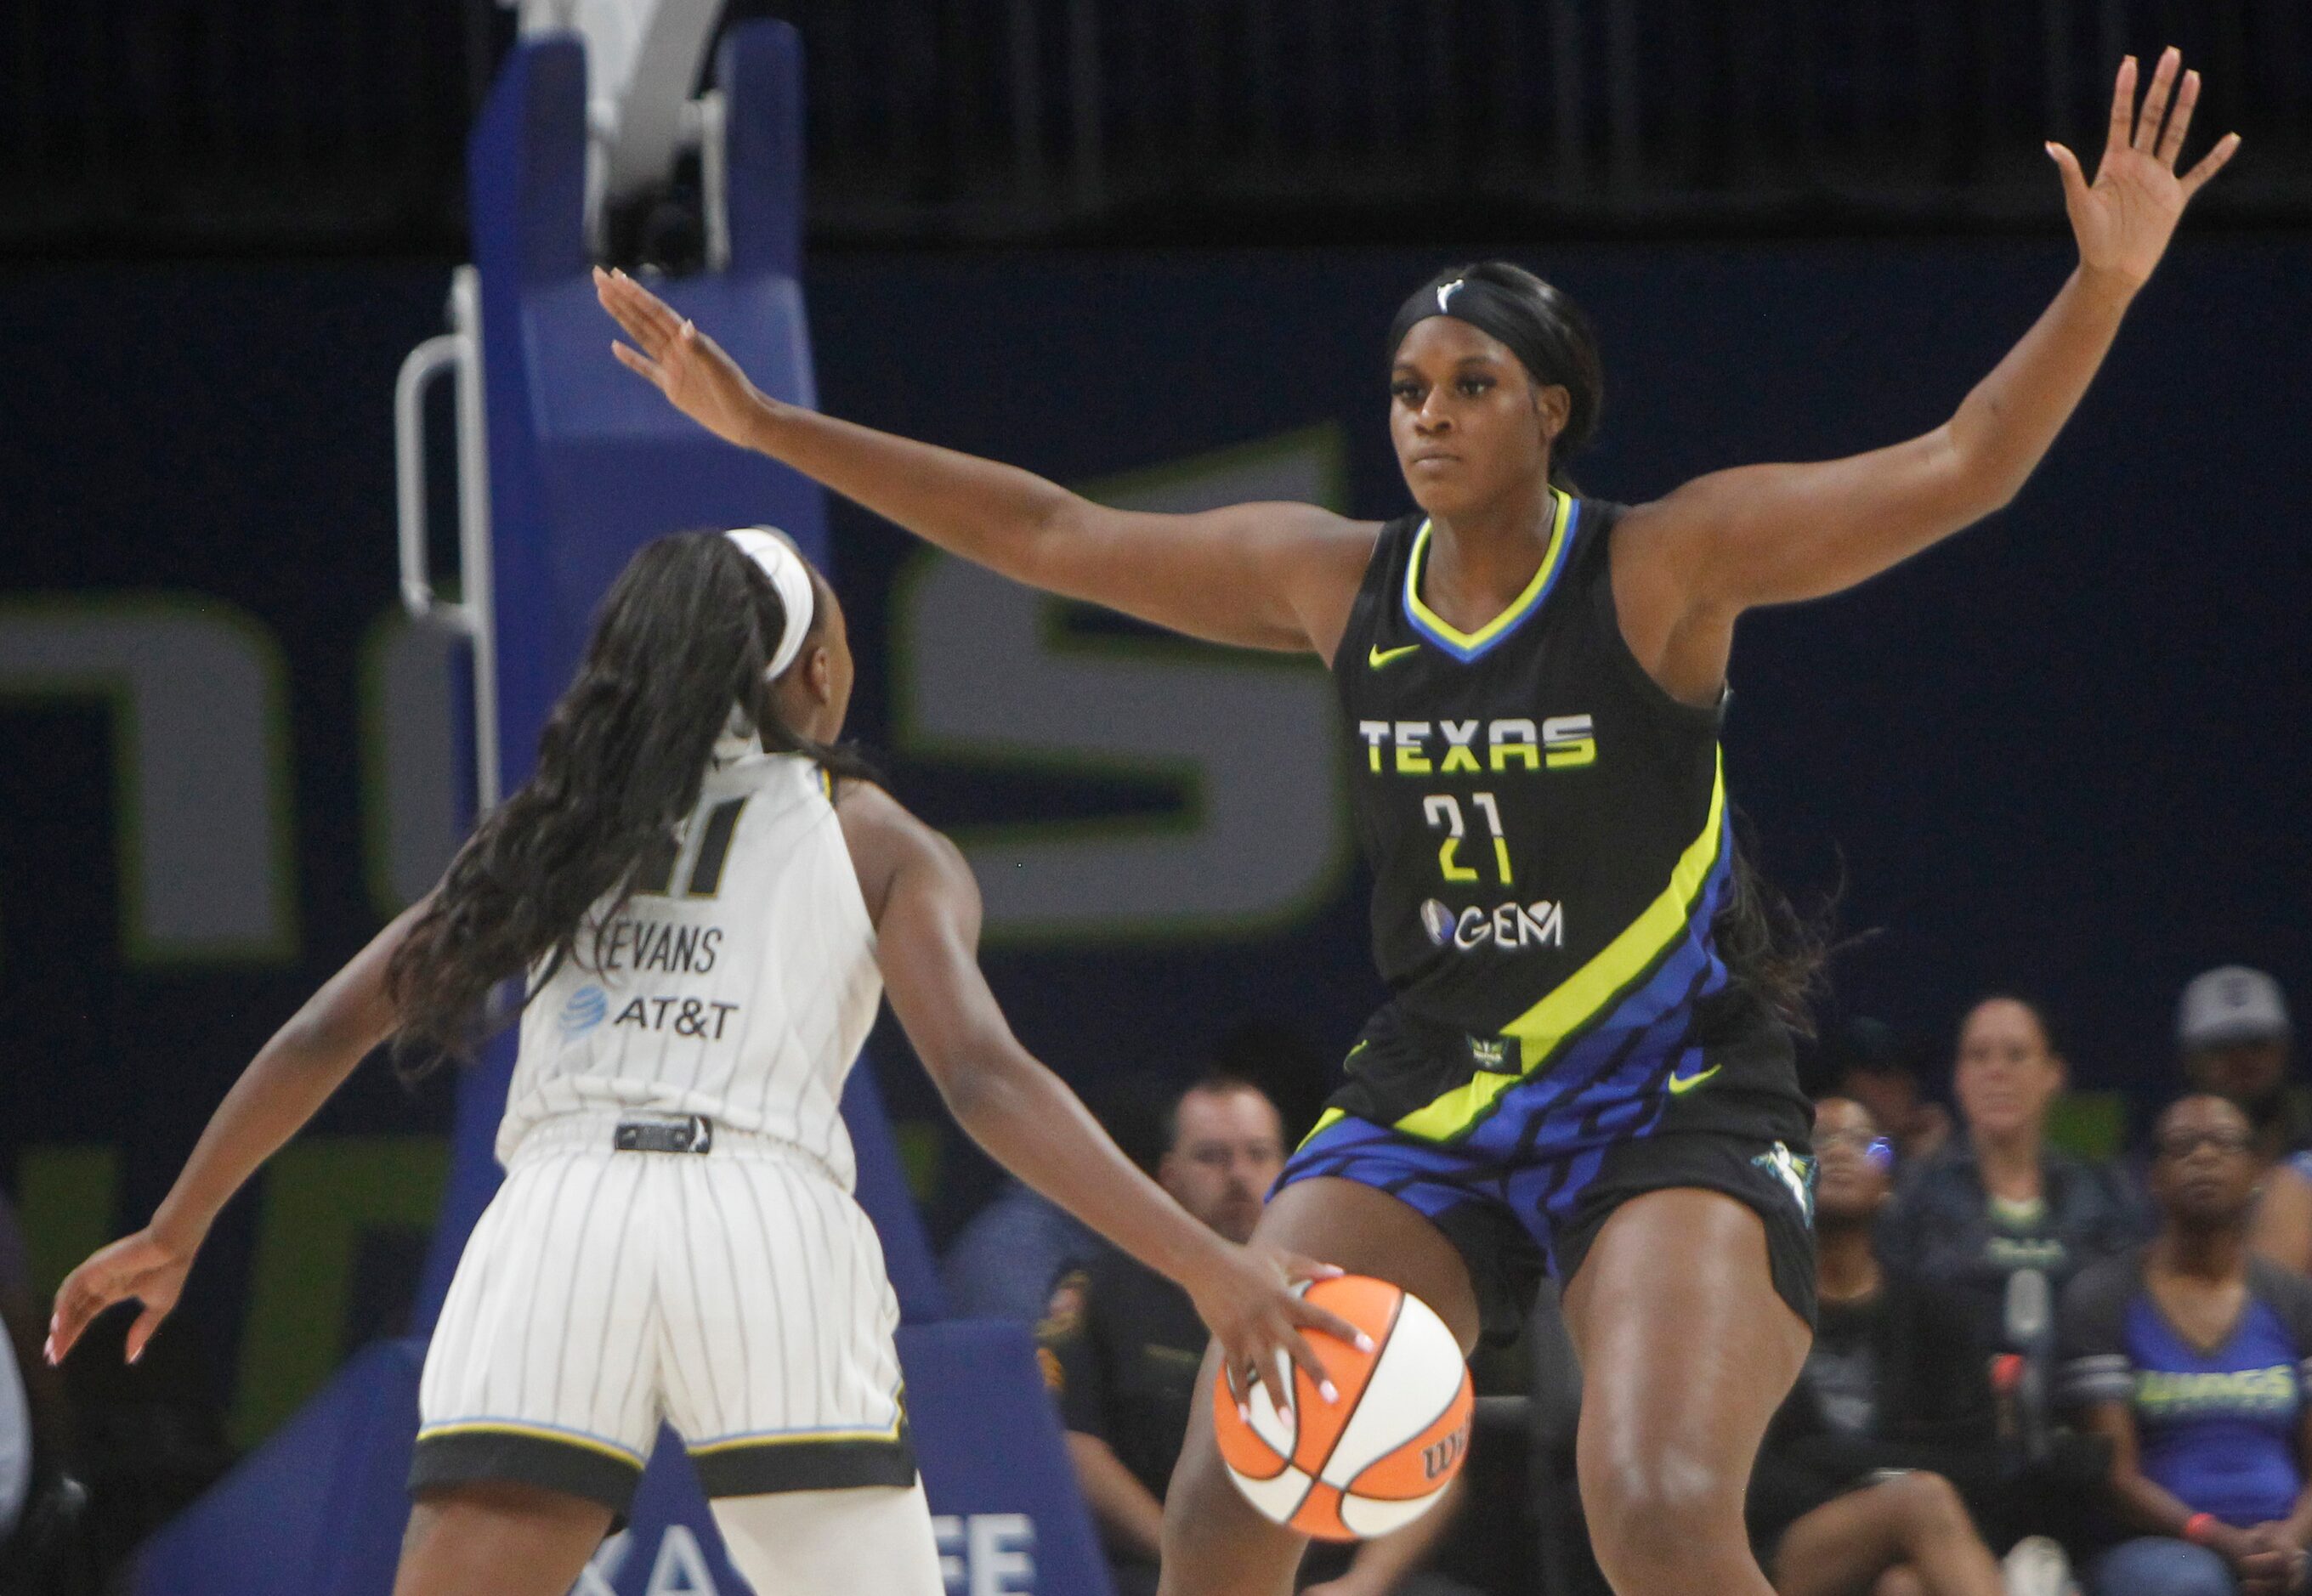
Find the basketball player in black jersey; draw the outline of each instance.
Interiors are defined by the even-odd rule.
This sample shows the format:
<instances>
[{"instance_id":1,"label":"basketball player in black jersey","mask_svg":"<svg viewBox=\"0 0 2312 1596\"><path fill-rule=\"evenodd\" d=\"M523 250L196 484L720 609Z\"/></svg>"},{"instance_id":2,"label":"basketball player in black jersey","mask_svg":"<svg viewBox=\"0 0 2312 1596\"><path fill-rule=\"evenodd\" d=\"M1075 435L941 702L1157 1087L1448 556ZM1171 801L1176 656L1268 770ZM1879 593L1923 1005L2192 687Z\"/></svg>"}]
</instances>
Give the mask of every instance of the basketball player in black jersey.
<instances>
[{"instance_id":1,"label":"basketball player in black jersey","mask_svg":"<svg viewBox=\"0 0 2312 1596\"><path fill-rule=\"evenodd\" d=\"M2136 62L2120 65L2106 145L2092 186L2070 152L2054 144L2080 264L2035 327L1940 428L1850 459L1724 470L1634 508L1580 498L1562 469L1595 425L1601 378L1586 326L1563 295L1512 266L1452 267L1406 301L1390 334L1391 434L1418 512L1377 527L1300 504L1252 504L1178 517L1109 510L1022 471L882 434L767 399L698 331L622 275L597 275L600 298L635 343L617 354L705 427L784 462L940 546L1029 584L1218 642L1317 653L1330 663L1354 739L1353 818L1375 876L1375 955L1394 994L1352 1050L1346 1087L1290 1164L1260 1230L1298 1251L1396 1282L1432 1304L1464 1343L1513 1326L1540 1266L1555 1270L1584 1373L1580 1482L1598 1561L1623 1596L1767 1596L1743 1536L1743 1489L1757 1441L1806 1356L1812 1308L1808 1123L1781 1015L1791 970L1757 926L1732 860L1716 731L1736 619L1747 608L1821 597L1858 584L2008 503L2074 409L2193 195L2237 149L2229 135L2181 178L2175 170L2200 83L2168 50L2138 113ZM1301 1543L1236 1497L1200 1417L1169 1493L1162 1588L1183 1596L1287 1591Z\"/></svg>"}]
</instances>

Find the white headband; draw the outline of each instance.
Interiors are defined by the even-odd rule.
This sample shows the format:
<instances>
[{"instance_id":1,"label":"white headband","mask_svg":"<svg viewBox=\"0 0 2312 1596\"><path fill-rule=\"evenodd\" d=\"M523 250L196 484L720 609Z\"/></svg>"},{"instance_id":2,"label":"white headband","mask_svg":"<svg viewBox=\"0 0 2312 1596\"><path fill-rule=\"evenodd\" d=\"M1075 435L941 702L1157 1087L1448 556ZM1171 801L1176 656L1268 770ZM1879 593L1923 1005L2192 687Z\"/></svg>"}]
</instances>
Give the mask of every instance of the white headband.
<instances>
[{"instance_id":1,"label":"white headband","mask_svg":"<svg viewBox=\"0 0 2312 1596\"><path fill-rule=\"evenodd\" d=\"M815 612L815 593L808 565L784 538L759 527L731 530L724 535L762 570L781 598L786 615L785 627L765 673L766 679L776 679L793 663L810 628Z\"/></svg>"}]
</instances>

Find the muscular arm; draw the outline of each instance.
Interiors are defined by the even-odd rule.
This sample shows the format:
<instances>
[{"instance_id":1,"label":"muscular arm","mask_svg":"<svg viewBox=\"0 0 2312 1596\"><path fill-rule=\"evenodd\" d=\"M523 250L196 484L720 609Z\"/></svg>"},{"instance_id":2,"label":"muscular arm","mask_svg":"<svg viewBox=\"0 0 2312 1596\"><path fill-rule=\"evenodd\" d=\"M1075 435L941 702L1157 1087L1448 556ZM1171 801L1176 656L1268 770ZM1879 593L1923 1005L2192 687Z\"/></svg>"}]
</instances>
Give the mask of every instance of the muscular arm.
<instances>
[{"instance_id":1,"label":"muscular arm","mask_svg":"<svg viewBox=\"0 0 2312 1596\"><path fill-rule=\"evenodd\" d=\"M1176 1280L1194 1274L1221 1246L1219 1237L1187 1216L1117 1149L1066 1086L1029 1054L1014 1038L976 961L981 905L976 885L959 850L874 788L846 788L841 811L855 859L865 854L882 868L860 872L877 928L880 963L893 1010L959 1124L998 1162L1149 1267Z\"/></svg>"},{"instance_id":2,"label":"muscular arm","mask_svg":"<svg viewBox=\"0 0 2312 1596\"><path fill-rule=\"evenodd\" d=\"M1312 650L1328 659L1338 644L1376 530L1305 503L1250 503L1180 516L1109 510L1020 468L891 435L774 400L757 389L710 339L628 277L597 270L597 295L635 344L614 345L621 361L658 386L676 406L724 440L767 454L937 546L1034 588L1105 606L1178 632L1215 641L1287 651Z\"/></svg>"},{"instance_id":3,"label":"muscular arm","mask_svg":"<svg viewBox=\"0 0 2312 1596\"><path fill-rule=\"evenodd\" d=\"M2080 265L2036 323L1941 426L1903 443L1829 462L1750 466L1705 475L1625 517L1614 539L1613 577L1617 606L1633 652L1668 692L1694 702L1712 702L1724 676L1735 619L1747 608L1821 597L1857 585L2010 502L2054 441L2107 353L2125 310L2164 251L2186 200L2228 160L2238 141L2229 136L2180 179L2173 170L2198 92L2197 74L2185 74L2173 118L2166 115L2181 58L2167 53L2138 120L2133 59L2121 65L2107 144L2091 188L2067 150L2049 146L2063 173L2066 201L2080 249Z\"/></svg>"},{"instance_id":4,"label":"muscular arm","mask_svg":"<svg viewBox=\"0 0 2312 1596\"><path fill-rule=\"evenodd\" d=\"M854 783L845 789L838 811L879 940L878 959L893 1010L959 1126L997 1162L1143 1263L1180 1284L1229 1354L1231 1373L1287 1354L1321 1381L1324 1370L1293 1326L1311 1324L1353 1341L1363 1338L1339 1318L1284 1293L1285 1272L1335 1272L1294 1258L1253 1258L1190 1217L1117 1148L1068 1087L1022 1047L1010 1029L976 960L982 905L976 882L958 849L876 788Z\"/></svg>"},{"instance_id":5,"label":"muscular arm","mask_svg":"<svg viewBox=\"0 0 2312 1596\"><path fill-rule=\"evenodd\" d=\"M394 951L430 902L430 895L398 916L320 989L260 1049L214 1113L185 1166L144 1229L99 1252L67 1278L59 1290L51 1330L51 1357L60 1360L92 1318L111 1304L135 1295L144 1306L127 1341L132 1362L173 1306L188 1269L216 1215L263 1163L313 1116L369 1051L390 1035L396 1023L384 977Z\"/></svg>"}]
</instances>

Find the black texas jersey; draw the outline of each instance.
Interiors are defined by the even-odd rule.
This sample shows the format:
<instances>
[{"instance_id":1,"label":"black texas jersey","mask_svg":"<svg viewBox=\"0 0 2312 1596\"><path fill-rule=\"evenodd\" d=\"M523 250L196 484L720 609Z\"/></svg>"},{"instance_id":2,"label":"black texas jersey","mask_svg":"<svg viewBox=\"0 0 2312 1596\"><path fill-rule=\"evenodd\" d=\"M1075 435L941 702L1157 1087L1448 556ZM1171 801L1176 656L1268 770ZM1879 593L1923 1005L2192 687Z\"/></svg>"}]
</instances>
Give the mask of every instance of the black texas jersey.
<instances>
[{"instance_id":1,"label":"black texas jersey","mask_svg":"<svg viewBox=\"0 0 2312 1596\"><path fill-rule=\"evenodd\" d=\"M1780 1033L1762 1003L1730 983L1710 924L1731 886L1731 838L1718 745L1719 711L1678 703L1648 676L1624 641L1614 608L1607 545L1622 507L1555 493L1549 545L1531 583L1507 610L1476 632L1463 633L1430 610L1420 593L1431 529L1417 513L1382 528L1332 667L1350 729L1353 823L1375 880L1371 918L1375 959L1394 996L1351 1060L1352 1086L1336 1104L1438 1139L1468 1129L1473 1074L1528 1078L1601 1033L1631 1032L1615 1045L1674 1051L1694 1042L1693 1010L1709 999L1714 1033ZM1480 1090L1484 1112L1501 1090Z\"/></svg>"}]
</instances>

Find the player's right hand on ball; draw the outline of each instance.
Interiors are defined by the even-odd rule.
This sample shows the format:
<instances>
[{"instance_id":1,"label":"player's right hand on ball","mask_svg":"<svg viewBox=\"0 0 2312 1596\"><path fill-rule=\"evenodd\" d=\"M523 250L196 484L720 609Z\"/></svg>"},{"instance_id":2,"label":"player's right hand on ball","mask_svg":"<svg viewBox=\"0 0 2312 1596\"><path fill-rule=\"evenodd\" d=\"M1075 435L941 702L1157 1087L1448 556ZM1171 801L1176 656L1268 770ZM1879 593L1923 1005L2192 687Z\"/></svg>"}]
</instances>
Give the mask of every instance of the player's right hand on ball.
<instances>
[{"instance_id":1,"label":"player's right hand on ball","mask_svg":"<svg viewBox=\"0 0 2312 1596\"><path fill-rule=\"evenodd\" d=\"M1219 1343L1229 1389L1241 1408L1248 1400L1254 1382L1267 1384L1272 1402L1282 1410L1292 1407L1292 1365L1304 1369L1327 1400L1333 1400L1328 1373L1300 1331L1305 1328L1321 1330L1370 1352L1371 1338L1338 1315L1306 1301L1295 1288L1301 1282L1338 1277L1344 1272L1337 1267L1316 1262L1274 1244L1257 1240L1244 1246L1223 1243L1212 1264L1187 1285L1198 1313Z\"/></svg>"},{"instance_id":2,"label":"player's right hand on ball","mask_svg":"<svg viewBox=\"0 0 2312 1596\"><path fill-rule=\"evenodd\" d=\"M163 1320L176 1305L193 1260L193 1250L167 1243L149 1228L119 1240L94 1253L68 1276L58 1290L45 1350L49 1364L60 1364L93 1318L117 1304L133 1298L143 1304L143 1310L129 1330L124 1346L127 1363L136 1363Z\"/></svg>"}]
</instances>

